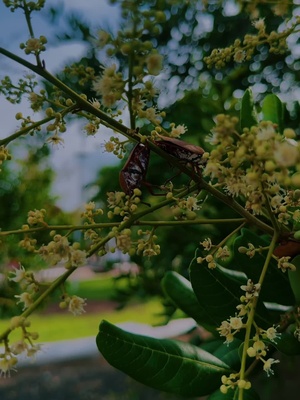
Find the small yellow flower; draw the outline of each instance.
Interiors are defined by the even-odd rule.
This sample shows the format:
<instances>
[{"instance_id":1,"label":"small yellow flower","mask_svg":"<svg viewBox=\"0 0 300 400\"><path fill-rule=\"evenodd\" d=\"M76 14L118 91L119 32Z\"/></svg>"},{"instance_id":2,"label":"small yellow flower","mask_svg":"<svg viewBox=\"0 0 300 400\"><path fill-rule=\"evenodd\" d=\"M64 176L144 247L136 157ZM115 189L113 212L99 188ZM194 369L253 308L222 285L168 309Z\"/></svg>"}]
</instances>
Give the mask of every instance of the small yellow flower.
<instances>
[{"instance_id":1,"label":"small yellow flower","mask_svg":"<svg viewBox=\"0 0 300 400\"><path fill-rule=\"evenodd\" d=\"M163 57L159 54L157 53L153 53L149 55L146 60L147 69L150 75L155 75L155 76L159 74L162 68L163 61Z\"/></svg>"},{"instance_id":2,"label":"small yellow flower","mask_svg":"<svg viewBox=\"0 0 300 400\"><path fill-rule=\"evenodd\" d=\"M242 318L240 317L231 317L229 321L231 328L235 330L240 330L243 326Z\"/></svg>"},{"instance_id":3,"label":"small yellow flower","mask_svg":"<svg viewBox=\"0 0 300 400\"><path fill-rule=\"evenodd\" d=\"M289 260L292 258L288 256L286 257L282 257L278 259L278 268L281 269L282 272L286 272L288 270L295 271L296 269L295 265L289 262Z\"/></svg>"},{"instance_id":4,"label":"small yellow flower","mask_svg":"<svg viewBox=\"0 0 300 400\"><path fill-rule=\"evenodd\" d=\"M8 277L8 278L10 281L19 282L26 278L26 271L25 269L21 264L19 269L15 268L14 267L14 271L9 272L15 276Z\"/></svg>"},{"instance_id":5,"label":"small yellow flower","mask_svg":"<svg viewBox=\"0 0 300 400\"><path fill-rule=\"evenodd\" d=\"M0 377L3 376L10 376L10 372L12 371L16 371L14 367L17 363L18 361L17 357L11 356L13 355L3 354L5 355L0 355Z\"/></svg>"},{"instance_id":6,"label":"small yellow flower","mask_svg":"<svg viewBox=\"0 0 300 400\"><path fill-rule=\"evenodd\" d=\"M109 152L113 152L115 149L115 144L113 142L109 141L107 143L106 141L104 145L105 151Z\"/></svg>"},{"instance_id":7,"label":"small yellow flower","mask_svg":"<svg viewBox=\"0 0 300 400\"><path fill-rule=\"evenodd\" d=\"M212 246L212 242L210 238L205 239L203 242L200 242L200 245L202 245L205 251L209 251L210 250Z\"/></svg>"},{"instance_id":8,"label":"small yellow flower","mask_svg":"<svg viewBox=\"0 0 300 400\"><path fill-rule=\"evenodd\" d=\"M52 145L55 146L63 145L64 143L64 139L58 136L56 132L55 134L47 139L47 142Z\"/></svg>"},{"instance_id":9,"label":"small yellow flower","mask_svg":"<svg viewBox=\"0 0 300 400\"><path fill-rule=\"evenodd\" d=\"M17 304L22 303L24 303L23 309L21 310L24 310L29 307L33 304L33 300L31 294L27 292L24 292L20 294L22 295L15 295L16 298L19 298L19 302L18 300Z\"/></svg>"},{"instance_id":10,"label":"small yellow flower","mask_svg":"<svg viewBox=\"0 0 300 400\"><path fill-rule=\"evenodd\" d=\"M239 62L237 63L242 63L246 58L246 53L245 51L240 49L241 50L237 50L234 54L234 61Z\"/></svg>"},{"instance_id":11,"label":"small yellow flower","mask_svg":"<svg viewBox=\"0 0 300 400\"><path fill-rule=\"evenodd\" d=\"M186 201L186 206L187 210L199 210L200 208L200 206L196 203L198 202L197 198L193 196L189 196Z\"/></svg>"},{"instance_id":12,"label":"small yellow flower","mask_svg":"<svg viewBox=\"0 0 300 400\"><path fill-rule=\"evenodd\" d=\"M246 292L246 298L249 299L253 297L258 297L260 290L261 286L259 283L255 284L253 282L250 278L249 280L248 278L247 285L242 285L241 288L243 290Z\"/></svg>"},{"instance_id":13,"label":"small yellow flower","mask_svg":"<svg viewBox=\"0 0 300 400\"><path fill-rule=\"evenodd\" d=\"M85 305L86 307L86 299L84 299L75 295L73 296L71 296L68 301L68 307L69 311L75 315L79 315L85 312L84 307Z\"/></svg>"},{"instance_id":14,"label":"small yellow flower","mask_svg":"<svg viewBox=\"0 0 300 400\"><path fill-rule=\"evenodd\" d=\"M170 137L174 137L175 138L179 137L187 131L187 127L184 125L178 125L176 128L175 124L173 127L172 125L172 131L171 129Z\"/></svg>"},{"instance_id":15,"label":"small yellow flower","mask_svg":"<svg viewBox=\"0 0 300 400\"><path fill-rule=\"evenodd\" d=\"M266 346L263 341L258 340L254 342L252 347L250 347L247 349L247 353L249 357L256 357L257 359L261 357L263 357L267 354L266 350Z\"/></svg>"},{"instance_id":16,"label":"small yellow flower","mask_svg":"<svg viewBox=\"0 0 300 400\"><path fill-rule=\"evenodd\" d=\"M264 365L263 368L264 370L267 374L269 376L274 374L274 371L272 369L272 365L280 362L281 361L271 358L267 359L269 360L264 361Z\"/></svg>"},{"instance_id":17,"label":"small yellow flower","mask_svg":"<svg viewBox=\"0 0 300 400\"><path fill-rule=\"evenodd\" d=\"M228 258L229 256L230 258L230 253L228 247L226 246L222 247L219 247L216 254L216 258L221 258L219 259L224 260Z\"/></svg>"}]
</instances>

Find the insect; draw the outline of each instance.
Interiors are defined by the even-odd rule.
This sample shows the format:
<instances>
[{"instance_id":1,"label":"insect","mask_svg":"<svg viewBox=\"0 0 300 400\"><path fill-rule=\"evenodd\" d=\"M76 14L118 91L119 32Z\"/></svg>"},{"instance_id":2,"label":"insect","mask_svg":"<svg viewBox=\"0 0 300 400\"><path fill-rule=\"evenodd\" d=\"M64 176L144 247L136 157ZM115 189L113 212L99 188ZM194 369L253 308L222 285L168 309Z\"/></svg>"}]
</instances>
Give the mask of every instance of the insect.
<instances>
[{"instance_id":1,"label":"insect","mask_svg":"<svg viewBox=\"0 0 300 400\"><path fill-rule=\"evenodd\" d=\"M273 253L275 256L280 258L283 257L290 257L292 258L300 254L300 245L299 241L297 241L290 239L291 240L286 240L280 243L278 247L276 247Z\"/></svg>"},{"instance_id":2,"label":"insect","mask_svg":"<svg viewBox=\"0 0 300 400\"><path fill-rule=\"evenodd\" d=\"M162 136L160 134L160 140L155 140L154 143L159 147L168 153L172 156L183 162L187 164L191 164L195 170L195 172L200 173L200 166L206 164L206 159L203 159L203 155L205 152L201 147L187 143L187 142L178 139Z\"/></svg>"},{"instance_id":3,"label":"insect","mask_svg":"<svg viewBox=\"0 0 300 400\"><path fill-rule=\"evenodd\" d=\"M134 188L140 188L145 179L148 167L150 155L150 151L148 147L141 143L138 143L133 149L130 154L127 161L124 166L120 172L119 177L120 186L125 193L132 196Z\"/></svg>"},{"instance_id":4,"label":"insect","mask_svg":"<svg viewBox=\"0 0 300 400\"><path fill-rule=\"evenodd\" d=\"M120 172L119 179L121 187L126 194L132 196L134 188L141 188L141 184L145 184L149 189L152 194L151 185L145 181L150 157L150 151L148 147L142 143L138 143L133 149L129 156L127 161ZM203 159L204 150L200 146L193 145L178 139L166 137L160 135L160 140L155 140L154 143L172 156L187 164L191 164L196 172L200 174L200 167L206 163L206 159Z\"/></svg>"}]
</instances>

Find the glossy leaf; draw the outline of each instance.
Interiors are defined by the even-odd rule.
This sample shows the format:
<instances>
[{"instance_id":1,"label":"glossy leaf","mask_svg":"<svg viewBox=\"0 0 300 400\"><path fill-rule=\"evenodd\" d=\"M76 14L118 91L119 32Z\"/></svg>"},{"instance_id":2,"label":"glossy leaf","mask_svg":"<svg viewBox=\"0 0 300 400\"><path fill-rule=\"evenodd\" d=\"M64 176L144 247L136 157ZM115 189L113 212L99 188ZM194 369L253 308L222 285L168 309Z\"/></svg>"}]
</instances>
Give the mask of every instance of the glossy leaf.
<instances>
[{"instance_id":1,"label":"glossy leaf","mask_svg":"<svg viewBox=\"0 0 300 400\"><path fill-rule=\"evenodd\" d=\"M220 359L232 368L235 369L239 369L240 365L240 358L239 349L242 343L244 343L240 340L235 338L234 339L231 343L225 345L223 339L218 348L212 353L215 356Z\"/></svg>"},{"instance_id":2,"label":"glossy leaf","mask_svg":"<svg viewBox=\"0 0 300 400\"><path fill-rule=\"evenodd\" d=\"M288 275L290 284L295 297L295 301L297 305L300 305L300 255L299 255L292 259L292 263L296 266L296 271L288 271Z\"/></svg>"},{"instance_id":3,"label":"glossy leaf","mask_svg":"<svg viewBox=\"0 0 300 400\"><path fill-rule=\"evenodd\" d=\"M276 341L276 343L272 343L272 345L277 348L276 349L284 354L291 356L299 355L300 353L300 343L295 337L292 332L288 331L287 332L283 332L280 337Z\"/></svg>"},{"instance_id":4,"label":"glossy leaf","mask_svg":"<svg viewBox=\"0 0 300 400\"><path fill-rule=\"evenodd\" d=\"M195 257L190 267L190 271L191 283L200 305L205 306L208 312L214 320L218 321L218 325L220 325L222 321L227 320L230 316L234 316L237 311L236 306L240 304L240 296L244 293L241 289L241 285L245 285L247 281L246 275L242 273L218 266L217 268L211 269L204 265L198 264ZM256 310L256 320L259 325L264 328L268 327L274 323L265 306L259 300Z\"/></svg>"},{"instance_id":5,"label":"glossy leaf","mask_svg":"<svg viewBox=\"0 0 300 400\"><path fill-rule=\"evenodd\" d=\"M162 280L162 287L167 297L169 297L176 306L183 311L190 317L194 318L197 323L202 326L207 330L214 334L216 334L217 323L211 316L207 311L206 308L200 305L195 295L190 282L185 278L179 274L172 271L167 272Z\"/></svg>"},{"instance_id":6,"label":"glossy leaf","mask_svg":"<svg viewBox=\"0 0 300 400\"><path fill-rule=\"evenodd\" d=\"M257 125L258 122L256 109L254 104L253 95L251 89L247 89L244 94L241 103L240 119L241 129L247 128L251 128L253 126Z\"/></svg>"},{"instance_id":7,"label":"glossy leaf","mask_svg":"<svg viewBox=\"0 0 300 400\"><path fill-rule=\"evenodd\" d=\"M200 347L205 350L209 352L221 360L234 369L239 369L240 365L240 360L239 349L242 342L241 340L234 338L232 342L228 344L224 344L224 338L219 338L217 339L213 339L202 343Z\"/></svg>"},{"instance_id":8,"label":"glossy leaf","mask_svg":"<svg viewBox=\"0 0 300 400\"><path fill-rule=\"evenodd\" d=\"M240 253L237 249L241 246L248 247L248 243L252 243L256 248L268 246L270 244L270 240L264 238L245 228L241 230L241 234L234 242L234 255L232 261L232 267L240 270L247 274L247 276L255 282L258 282L266 257L267 251L264 251L257 253L251 258L245 254ZM272 303L276 303L284 305L293 305L295 301L290 285L287 274L283 273L278 267L275 259L272 259L269 266L260 294L261 301Z\"/></svg>"},{"instance_id":9,"label":"glossy leaf","mask_svg":"<svg viewBox=\"0 0 300 400\"><path fill-rule=\"evenodd\" d=\"M281 101L276 95L272 94L268 94L264 99L262 104L262 108L263 120L268 121L270 121L278 125L278 129L282 134L283 130L283 105Z\"/></svg>"},{"instance_id":10,"label":"glossy leaf","mask_svg":"<svg viewBox=\"0 0 300 400\"><path fill-rule=\"evenodd\" d=\"M127 332L111 324L106 321L102 321L99 328L99 332L96 339L98 348L104 357L111 365L125 373L141 383L159 390L175 393L184 396L203 396L209 394L220 386L220 380L222 375L231 373L232 371L227 365L220 360L209 353L193 345L175 340L162 339L162 340L152 338Z\"/></svg>"}]
</instances>

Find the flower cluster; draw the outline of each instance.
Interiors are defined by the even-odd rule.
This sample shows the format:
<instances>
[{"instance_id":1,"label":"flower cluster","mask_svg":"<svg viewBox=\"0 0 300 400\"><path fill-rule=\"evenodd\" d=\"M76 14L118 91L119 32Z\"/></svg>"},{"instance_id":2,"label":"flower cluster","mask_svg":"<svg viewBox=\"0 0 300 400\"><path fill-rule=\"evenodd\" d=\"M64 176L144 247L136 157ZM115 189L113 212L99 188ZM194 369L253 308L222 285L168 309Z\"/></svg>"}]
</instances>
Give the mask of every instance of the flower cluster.
<instances>
[{"instance_id":1,"label":"flower cluster","mask_svg":"<svg viewBox=\"0 0 300 400\"><path fill-rule=\"evenodd\" d=\"M116 247L117 248L125 254L126 253L130 253L130 251L133 246L132 247L131 233L132 233L130 229L124 229L120 232L119 232L116 227L115 231L114 229L111 231L115 233Z\"/></svg>"},{"instance_id":2,"label":"flower cluster","mask_svg":"<svg viewBox=\"0 0 300 400\"><path fill-rule=\"evenodd\" d=\"M10 103L15 104L20 103L25 93L26 94L30 94L38 83L35 79L35 75L28 73L23 76L25 77L19 79L17 82L13 82L9 76L5 76L1 81L0 89L0 93L5 95L6 98Z\"/></svg>"},{"instance_id":3,"label":"flower cluster","mask_svg":"<svg viewBox=\"0 0 300 400\"><path fill-rule=\"evenodd\" d=\"M123 94L125 85L125 81L121 72L116 71L117 68L115 63L113 65L105 69L102 76L95 78L95 81L93 83L93 89L97 95L101 97L104 106L110 108L114 106L117 101L121 99Z\"/></svg>"},{"instance_id":4,"label":"flower cluster","mask_svg":"<svg viewBox=\"0 0 300 400\"><path fill-rule=\"evenodd\" d=\"M208 238L203 241L199 243L203 247L204 251L208 251L210 253L203 257L197 257L196 261L200 264L206 262L209 269L213 269L217 267L217 261L220 260L224 261L230 257L230 252L227 246L222 246L218 245L218 246L213 245L211 240L212 239Z\"/></svg>"},{"instance_id":5,"label":"flower cluster","mask_svg":"<svg viewBox=\"0 0 300 400\"><path fill-rule=\"evenodd\" d=\"M258 250L255 247L252 243L248 243L248 247L242 246L239 247L238 250L241 254L245 254L250 258L254 257L254 256Z\"/></svg>"},{"instance_id":6,"label":"flower cluster","mask_svg":"<svg viewBox=\"0 0 300 400\"><path fill-rule=\"evenodd\" d=\"M220 388L221 393L226 394L228 394L227 393L229 389L235 389L237 386L239 389L243 389L247 390L251 388L251 382L239 378L239 374L237 374L231 373L228 378L225 374L222 376L221 380L222 384Z\"/></svg>"},{"instance_id":7,"label":"flower cluster","mask_svg":"<svg viewBox=\"0 0 300 400\"><path fill-rule=\"evenodd\" d=\"M33 341L38 339L39 336L37 332L29 332L27 327L30 327L30 322L26 318L17 316L12 318L10 322L10 329L12 330L21 329L21 338L15 342L10 345L8 343L8 339L4 340L5 349L4 353L0 353L0 376L10 376L10 371L16 371L15 367L18 362L17 356L21 354L25 353L27 357L34 357L41 348L40 344L35 344Z\"/></svg>"},{"instance_id":8,"label":"flower cluster","mask_svg":"<svg viewBox=\"0 0 300 400\"><path fill-rule=\"evenodd\" d=\"M154 242L157 240L157 236L155 235L153 230L151 231L145 231L139 230L138 233L139 236L146 236L138 240L137 245L137 254L141 254L145 257L150 257L155 256L160 254L160 245L159 245Z\"/></svg>"},{"instance_id":9,"label":"flower cluster","mask_svg":"<svg viewBox=\"0 0 300 400\"><path fill-rule=\"evenodd\" d=\"M64 133L66 130L66 126L65 122L61 113L57 112L57 113L50 107L48 108L47 108L45 112L47 117L52 117L55 119L54 120L50 122L46 128L47 132L54 132L52 136L50 136L47 140L47 142L53 144L51 145L56 145L63 144L64 140L59 136L59 133Z\"/></svg>"},{"instance_id":10,"label":"flower cluster","mask_svg":"<svg viewBox=\"0 0 300 400\"><path fill-rule=\"evenodd\" d=\"M35 295L39 292L40 287L32 272L26 271L24 267L20 265L19 268L15 268L11 273L11 276L8 277L8 280L17 283L23 291L20 295L15 295L15 297L20 300L16 303L18 304L23 303L23 310L29 307L33 304Z\"/></svg>"},{"instance_id":11,"label":"flower cluster","mask_svg":"<svg viewBox=\"0 0 300 400\"><path fill-rule=\"evenodd\" d=\"M171 207L172 213L173 214L175 219L177 220L181 220L186 219L191 220L196 219L197 215L196 211L200 210L201 206L199 205L197 197L193 195L194 196L189 196L185 199L177 199L177 201L175 205ZM176 199L171 192L168 192L167 197L168 198L172 196L175 201Z\"/></svg>"},{"instance_id":12,"label":"flower cluster","mask_svg":"<svg viewBox=\"0 0 300 400\"><path fill-rule=\"evenodd\" d=\"M92 224L95 223L95 217L103 215L103 210L100 208L96 208L96 206L95 202L91 201L89 203L85 204L84 209L85 207L85 210L81 215L82 218L87 219L88 222Z\"/></svg>"},{"instance_id":13,"label":"flower cluster","mask_svg":"<svg viewBox=\"0 0 300 400\"><path fill-rule=\"evenodd\" d=\"M217 329L219 332L220 336L224 337L226 338L225 343L228 345L233 341L234 337L234 335L240 331L241 329L245 327L245 326L242 320L242 317L239 317L235 316L237 317L232 317L227 321L222 321L221 325Z\"/></svg>"},{"instance_id":14,"label":"flower cluster","mask_svg":"<svg viewBox=\"0 0 300 400\"><path fill-rule=\"evenodd\" d=\"M80 297L75 295L69 296L70 295L65 295L63 299L60 303L59 306L63 309L68 308L69 313L70 312L74 315L80 315L85 312L84 308L86 305L86 299L84 299Z\"/></svg>"},{"instance_id":15,"label":"flower cluster","mask_svg":"<svg viewBox=\"0 0 300 400\"><path fill-rule=\"evenodd\" d=\"M248 356L251 357L261 360L263 363L263 368L266 373L269 376L275 373L272 369L272 365L280 362L277 360L272 358L264 359L267 354L268 348L266 344L261 340L260 339L258 335L255 335L253 339L253 345L248 348L247 351Z\"/></svg>"},{"instance_id":16,"label":"flower cluster","mask_svg":"<svg viewBox=\"0 0 300 400\"><path fill-rule=\"evenodd\" d=\"M127 195L123 192L110 192L106 195L108 195L108 206L111 210L108 213L108 218L112 218L117 215L120 215L121 217L128 218L128 214L129 215L133 213L137 210L138 205L141 201L140 197L141 193L140 189L134 188L132 196Z\"/></svg>"},{"instance_id":17,"label":"flower cluster","mask_svg":"<svg viewBox=\"0 0 300 400\"><path fill-rule=\"evenodd\" d=\"M122 159L125 152L126 151L125 146L124 146L127 141L125 142L121 142L119 139L119 138L111 136L109 141L105 142L104 147L105 151L108 152L112 153L118 157L120 159Z\"/></svg>"},{"instance_id":18,"label":"flower cluster","mask_svg":"<svg viewBox=\"0 0 300 400\"><path fill-rule=\"evenodd\" d=\"M46 100L45 93L45 91L41 89L40 94L38 94L33 91L31 91L28 95L28 99L31 105L32 110L37 112L41 110Z\"/></svg>"},{"instance_id":19,"label":"flower cluster","mask_svg":"<svg viewBox=\"0 0 300 400\"><path fill-rule=\"evenodd\" d=\"M245 2L242 0L237 1L244 7L246 12L250 15L252 19L256 19L260 16L261 5L265 6L266 4L265 0L253 0L249 2ZM287 14L292 4L289 0L280 0L282 1L274 2L270 2L270 8L276 16L283 16Z\"/></svg>"},{"instance_id":20,"label":"flower cluster","mask_svg":"<svg viewBox=\"0 0 300 400\"><path fill-rule=\"evenodd\" d=\"M81 64L75 63L73 64L64 68L64 72L65 74L70 76L71 79L75 79L78 80L79 85L83 86L90 83L90 82L95 80L96 78L95 72L94 68Z\"/></svg>"},{"instance_id":21,"label":"flower cluster","mask_svg":"<svg viewBox=\"0 0 300 400\"><path fill-rule=\"evenodd\" d=\"M216 125L209 140L215 147L211 152L203 174L208 177L219 187L223 187L225 192L234 197L241 197L245 202L245 208L255 214L261 214L266 206L270 204L279 221L286 224L296 210L288 211L288 207L299 207L300 203L295 191L300 183L299 173L294 173L293 168L300 169L300 145L294 140L295 132L287 128L281 135L277 130L275 125L271 122L263 121L249 129L245 128L240 135L237 128L238 120L224 115L219 115L216 119ZM292 185L295 189L291 189Z\"/></svg>"},{"instance_id":22,"label":"flower cluster","mask_svg":"<svg viewBox=\"0 0 300 400\"><path fill-rule=\"evenodd\" d=\"M287 257L282 257L278 259L278 268L281 269L282 272L285 272L289 270L292 271L296 271L296 266L288 261L292 258L289 256L285 256Z\"/></svg>"},{"instance_id":23,"label":"flower cluster","mask_svg":"<svg viewBox=\"0 0 300 400\"><path fill-rule=\"evenodd\" d=\"M225 337L225 342L228 346L233 340L235 335L242 329L249 329L248 322L249 321L243 322L243 318L248 318L253 308L256 304L256 301L259 295L261 287L260 283L255 283L250 279L248 279L247 284L240 287L246 293L240 297L241 303L237 307L238 313L235 317L231 317L227 320L222 322L220 326L216 329L219 331L220 336ZM276 343L277 339L281 337L277 330L278 327L271 326L267 329L263 329L254 324L256 332L250 342L251 345L247 344L247 355L252 358L253 357L262 361L263 363L263 369L267 372L268 376L273 373L272 369L272 365L280 361L271 358L265 359L268 351L268 347L265 341ZM232 388L231 384L225 383L222 379L222 383L227 387L223 387L224 394L230 386Z\"/></svg>"},{"instance_id":24,"label":"flower cluster","mask_svg":"<svg viewBox=\"0 0 300 400\"><path fill-rule=\"evenodd\" d=\"M58 234L54 234L53 240L46 245L41 246L38 252L45 261L51 265L55 265L60 262L64 260L66 268L74 267L78 267L82 266L86 264L86 252L79 249L79 243L75 242L71 246L66 236L63 236Z\"/></svg>"},{"instance_id":25,"label":"flower cluster","mask_svg":"<svg viewBox=\"0 0 300 400\"><path fill-rule=\"evenodd\" d=\"M32 38L28 39L26 43L21 43L19 47L25 51L25 54L30 54L39 55L41 52L46 50L45 44L47 43L47 39L45 36L41 36L38 38Z\"/></svg>"},{"instance_id":26,"label":"flower cluster","mask_svg":"<svg viewBox=\"0 0 300 400\"><path fill-rule=\"evenodd\" d=\"M286 39L296 28L300 22L300 18L296 16L296 21L284 30L280 32L273 31L269 33L267 33L264 19L261 18L254 21L253 26L256 31L255 34L246 34L242 40L236 39L233 44L225 48L214 49L209 56L204 58L204 60L207 64L209 68L216 67L214 68L220 69L226 66L226 64L233 60L238 63L250 60L258 46L267 45L270 53L284 53L287 49Z\"/></svg>"},{"instance_id":27,"label":"flower cluster","mask_svg":"<svg viewBox=\"0 0 300 400\"><path fill-rule=\"evenodd\" d=\"M8 150L5 146L1 145L0 148L0 165L4 162L2 161L10 160L11 158L11 156Z\"/></svg>"},{"instance_id":28,"label":"flower cluster","mask_svg":"<svg viewBox=\"0 0 300 400\"><path fill-rule=\"evenodd\" d=\"M154 85L153 80L161 71L163 67L163 56L157 52L151 39L156 37L160 33L161 29L160 24L166 21L166 17L163 11L151 9L144 10L139 3L131 3L130 7L125 6L126 2L121 2L123 20L126 27L114 35L103 30L99 31L97 37L94 38L94 44L102 53L106 52L106 54L111 60L114 56L119 57L123 60L128 58L128 69L123 69L122 73L117 71L117 65L113 64L105 68L101 76L96 76L91 78L93 90L101 97L101 101L105 107L109 109L114 108L118 105L121 105L120 100L124 101L128 103L131 116L133 119L138 116L151 122L156 119L153 104L157 94L157 90ZM129 19L132 23L128 24Z\"/></svg>"},{"instance_id":29,"label":"flower cluster","mask_svg":"<svg viewBox=\"0 0 300 400\"><path fill-rule=\"evenodd\" d=\"M44 209L40 209L42 210L36 210L32 211L32 210L28 212L28 214L27 223L32 226L40 224L43 225L45 224L44 218L46 214L46 210Z\"/></svg>"}]
</instances>

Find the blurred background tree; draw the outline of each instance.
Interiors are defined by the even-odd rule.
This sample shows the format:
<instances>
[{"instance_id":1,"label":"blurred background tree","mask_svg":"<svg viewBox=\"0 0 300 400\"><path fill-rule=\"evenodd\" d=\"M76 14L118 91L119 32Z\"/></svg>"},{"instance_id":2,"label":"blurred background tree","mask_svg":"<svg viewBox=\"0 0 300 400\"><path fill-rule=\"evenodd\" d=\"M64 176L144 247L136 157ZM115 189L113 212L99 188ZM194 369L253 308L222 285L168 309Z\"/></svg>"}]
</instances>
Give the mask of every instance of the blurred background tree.
<instances>
[{"instance_id":1,"label":"blurred background tree","mask_svg":"<svg viewBox=\"0 0 300 400\"><path fill-rule=\"evenodd\" d=\"M268 31L276 31L286 18L292 15L297 6L292 3L278 4L257 4L254 8L253 3L239 1L233 2L211 1L203 2L193 1L187 2L160 0L140 1L140 7L144 9L154 9L165 13L166 21L157 27L159 35L156 39L146 34L142 39L152 41L164 58L164 72L157 80L160 91L158 99L158 108L166 109L166 121L171 121L177 124L186 124L188 131L183 139L191 143L202 146L209 151L211 146L204 139L212 127L214 116L224 112L239 115L239 102L246 88L251 87L258 102L268 93L276 93L285 101L287 106L285 118L289 126L298 129L297 117L299 110L299 103L294 95L299 87L299 65L293 45L299 38L296 34L292 36L288 53L270 53L268 42L259 46L255 55L251 60L240 63L232 61L221 69L208 66L204 61L210 54L213 49L231 46L236 39L242 40L245 34L256 34L253 22L259 14L265 21ZM160 233L161 254L146 261L137 255L132 255L132 260L141 266L141 275L136 285L149 293L161 293L160 281L165 271L171 269L186 275L189 261L193 256L195 244L212 234L217 240L233 229L229 225L193 225L176 229L170 227ZM125 68L126 58L121 54L105 54L95 46L96 35L79 14L66 15L62 7L52 8L49 17L54 25L59 17L65 19L64 27L53 40L69 42L76 40L84 41L87 47L86 56L79 60L74 59L74 68L85 70L90 67L92 76L97 76L101 71L101 62L110 57L116 61L121 71ZM106 192L120 189L118 179L119 171L127 160L122 160L118 165L101 169L96 180L90 184L96 190L96 194L92 200L101 205L106 203ZM162 160L152 154L146 181L152 184L162 185L177 173ZM96 97L91 85L87 85L85 80L74 80L70 69L66 69L64 75L59 75L73 88L83 92L89 99ZM203 218L234 217L234 213L227 210L216 200L208 207L203 203L202 214ZM122 18L118 29L125 30L132 3L113 0L121 7ZM187 186L188 182L182 176L176 176L176 182ZM143 126L144 120L136 123L143 128L143 133L152 129L151 125ZM285 7L284 14L274 12L274 7ZM149 194L144 188L145 203ZM132 291L136 293L137 287L133 284ZM101 28L110 30L108 26ZM177 245L179 237L181 245Z\"/></svg>"}]
</instances>

